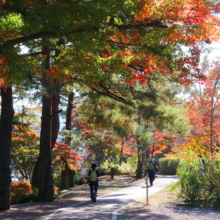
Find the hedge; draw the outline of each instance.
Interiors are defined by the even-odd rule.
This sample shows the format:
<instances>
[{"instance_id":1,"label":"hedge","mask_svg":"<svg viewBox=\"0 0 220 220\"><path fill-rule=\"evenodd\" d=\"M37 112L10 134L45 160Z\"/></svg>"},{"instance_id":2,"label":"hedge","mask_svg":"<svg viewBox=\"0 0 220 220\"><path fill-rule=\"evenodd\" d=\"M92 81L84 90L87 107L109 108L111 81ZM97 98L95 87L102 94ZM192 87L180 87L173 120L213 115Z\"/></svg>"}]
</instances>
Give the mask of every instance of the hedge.
<instances>
[{"instance_id":1,"label":"hedge","mask_svg":"<svg viewBox=\"0 0 220 220\"><path fill-rule=\"evenodd\" d=\"M161 158L159 160L159 173L165 175L175 175L177 171L177 169L179 162L177 159Z\"/></svg>"}]
</instances>

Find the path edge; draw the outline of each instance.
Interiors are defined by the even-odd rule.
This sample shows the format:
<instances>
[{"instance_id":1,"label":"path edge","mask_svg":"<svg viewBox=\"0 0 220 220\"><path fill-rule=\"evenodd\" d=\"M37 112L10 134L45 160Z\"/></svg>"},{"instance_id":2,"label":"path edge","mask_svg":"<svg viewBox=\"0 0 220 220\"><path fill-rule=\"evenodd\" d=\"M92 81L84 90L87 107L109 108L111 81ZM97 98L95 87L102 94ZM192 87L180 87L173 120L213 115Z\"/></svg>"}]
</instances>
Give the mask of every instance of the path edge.
<instances>
[{"instance_id":1,"label":"path edge","mask_svg":"<svg viewBox=\"0 0 220 220\"><path fill-rule=\"evenodd\" d=\"M118 212L119 212L129 206L147 197L145 196L139 199L124 206L117 210L112 213L112 217L111 220L117 220L117 218ZM151 194L148 196L150 196L166 188L175 183L179 181L179 179L175 180L177 181L172 182L168 185Z\"/></svg>"}]
</instances>

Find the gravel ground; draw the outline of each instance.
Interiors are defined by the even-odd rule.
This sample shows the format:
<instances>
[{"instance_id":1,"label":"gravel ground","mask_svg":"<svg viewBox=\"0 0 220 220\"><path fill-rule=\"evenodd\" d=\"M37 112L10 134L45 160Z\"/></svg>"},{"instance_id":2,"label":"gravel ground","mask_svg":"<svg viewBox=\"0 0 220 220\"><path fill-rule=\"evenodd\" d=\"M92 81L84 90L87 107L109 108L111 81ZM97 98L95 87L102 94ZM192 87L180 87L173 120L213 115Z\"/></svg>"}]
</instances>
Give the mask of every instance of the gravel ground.
<instances>
[{"instance_id":1,"label":"gravel ground","mask_svg":"<svg viewBox=\"0 0 220 220\"><path fill-rule=\"evenodd\" d=\"M149 205L136 212L131 213L119 214L117 220L125 220L129 219L136 220L144 220L148 219L153 220L165 219L174 220L214 220L220 219L220 210L217 210L209 208L195 208L187 207L167 206L153 206Z\"/></svg>"},{"instance_id":2,"label":"gravel ground","mask_svg":"<svg viewBox=\"0 0 220 220\"><path fill-rule=\"evenodd\" d=\"M176 193L171 193L169 187L168 187L154 194L149 197L149 205L145 205L145 199L137 202L128 207L120 212L118 216L117 220L125 220L129 219L136 220L144 220L148 219L153 220L165 219L174 220L216 220L220 219L220 209L206 208L195 208L187 206L178 196L179 191L174 192Z\"/></svg>"}]
</instances>

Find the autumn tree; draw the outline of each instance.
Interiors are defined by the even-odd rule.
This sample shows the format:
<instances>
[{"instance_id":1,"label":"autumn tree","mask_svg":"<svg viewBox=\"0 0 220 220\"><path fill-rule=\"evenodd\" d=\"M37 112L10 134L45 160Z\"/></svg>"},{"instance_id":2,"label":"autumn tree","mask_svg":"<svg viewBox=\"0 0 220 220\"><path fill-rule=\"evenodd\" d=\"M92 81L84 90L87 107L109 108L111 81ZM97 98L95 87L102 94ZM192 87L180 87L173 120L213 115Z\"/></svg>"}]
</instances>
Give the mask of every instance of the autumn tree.
<instances>
[{"instance_id":1,"label":"autumn tree","mask_svg":"<svg viewBox=\"0 0 220 220\"><path fill-rule=\"evenodd\" d=\"M120 84L117 80L115 84L112 83L112 88L117 86L117 90L120 91L129 102L125 103L117 103L114 99L106 98L92 91L87 94L80 103L78 110L83 120L79 116L79 121L84 122L86 136L90 136L91 130L86 131L89 128L95 130L98 134L104 128L110 130L117 132L120 139L128 136L132 136L136 137L136 143L138 158L138 171L137 176L142 178L145 159L147 150L149 149L152 142L153 128L157 128L161 130L167 129L174 134L181 133L187 133L188 130L185 125L187 122L178 109L169 105L172 103L175 104L175 82L171 83L168 80L160 83L160 87L158 87L158 82L161 78L153 74L152 75L152 79L148 87L138 84L133 86ZM168 87L173 86L172 90ZM97 141L97 134L95 138ZM105 140L107 140L106 136ZM98 146L96 146L97 150Z\"/></svg>"},{"instance_id":2,"label":"autumn tree","mask_svg":"<svg viewBox=\"0 0 220 220\"><path fill-rule=\"evenodd\" d=\"M69 82L78 81L80 85L86 85L97 92L111 97L119 101L128 102L124 97L120 95L111 88L112 75L132 86L135 80L145 84L151 79L151 73L156 71L163 75L172 74L174 70L179 70L178 78L181 83L187 84L202 76L198 70L198 61L199 51L197 46L199 41L206 40L212 41L218 38L219 24L219 18L213 14L219 11L219 4L204 0L182 1L177 2L172 0L159 2L155 1L110 1L106 0L96 1L84 1L80 2L65 0L45 1L39 0L27 1L19 0L15 2L14 0L0 1L1 35L0 41L1 47L0 53L5 63L1 67L0 77L4 82L5 86L11 86L18 77L18 70L23 65L17 65L23 62L24 57L43 55L49 58L54 42L63 37L67 37L68 48L58 64L51 66L45 76L52 80ZM40 158L44 158L41 164L48 167L42 175L43 178L39 187L40 196L47 192L44 197L39 196L40 200L51 201L53 195L50 165L50 142L47 137L44 143L41 142ZM22 44L29 48L28 54L20 56L20 49ZM189 47L189 56L182 53L181 44ZM46 117L42 118L48 121L51 110L45 111ZM43 127L48 129L45 135L49 137L49 126ZM7 85L6 79L12 79L12 83ZM32 75L38 75L37 71L33 71ZM36 48L43 48L43 51L37 51ZM3 116L10 118L12 114ZM10 149L10 143L5 147ZM28 69L26 65L22 68Z\"/></svg>"},{"instance_id":3,"label":"autumn tree","mask_svg":"<svg viewBox=\"0 0 220 220\"><path fill-rule=\"evenodd\" d=\"M39 146L38 126L39 120L38 122L38 117L35 112L39 112L37 108L24 109L23 107L22 112L16 112L14 118L13 128L12 135L12 140L11 157L14 162L18 167L20 174L21 172L22 178L31 180L33 171L34 165L37 159L39 152L38 146Z\"/></svg>"},{"instance_id":4,"label":"autumn tree","mask_svg":"<svg viewBox=\"0 0 220 220\"><path fill-rule=\"evenodd\" d=\"M185 105L188 111L187 111L192 128L191 137L197 139L203 139L204 148L202 149L212 156L214 156L218 150L219 144L219 135L218 135L220 127L219 126L219 112L220 108L219 101L219 94L220 90L219 85L220 76L219 71L219 64L217 61L209 65L211 66L206 69L208 73L208 79L204 82L200 82L202 89L200 90L194 90L191 94L189 98L186 102Z\"/></svg>"}]
</instances>

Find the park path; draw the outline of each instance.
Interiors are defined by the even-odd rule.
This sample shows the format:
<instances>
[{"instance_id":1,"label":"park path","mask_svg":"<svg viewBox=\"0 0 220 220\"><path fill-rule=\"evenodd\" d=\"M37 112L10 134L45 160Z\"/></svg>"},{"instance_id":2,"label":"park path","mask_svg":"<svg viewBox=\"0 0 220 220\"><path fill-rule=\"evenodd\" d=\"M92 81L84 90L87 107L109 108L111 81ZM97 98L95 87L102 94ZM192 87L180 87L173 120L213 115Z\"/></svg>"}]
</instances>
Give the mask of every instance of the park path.
<instances>
[{"instance_id":1,"label":"park path","mask_svg":"<svg viewBox=\"0 0 220 220\"><path fill-rule=\"evenodd\" d=\"M116 220L117 218L117 211L128 205L128 204L144 198L146 197L146 187L145 183L141 183L124 189L115 191L111 193L97 198L97 202L95 203L91 201L87 201L72 205L73 206L66 207L58 210L53 213L43 220L71 220L69 219L86 220ZM157 192L173 183L178 181L178 178L174 176L163 176L165 177L156 178L153 186L148 186L149 196ZM150 203L150 197L149 200Z\"/></svg>"}]
</instances>

